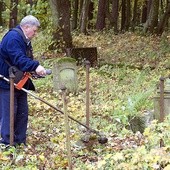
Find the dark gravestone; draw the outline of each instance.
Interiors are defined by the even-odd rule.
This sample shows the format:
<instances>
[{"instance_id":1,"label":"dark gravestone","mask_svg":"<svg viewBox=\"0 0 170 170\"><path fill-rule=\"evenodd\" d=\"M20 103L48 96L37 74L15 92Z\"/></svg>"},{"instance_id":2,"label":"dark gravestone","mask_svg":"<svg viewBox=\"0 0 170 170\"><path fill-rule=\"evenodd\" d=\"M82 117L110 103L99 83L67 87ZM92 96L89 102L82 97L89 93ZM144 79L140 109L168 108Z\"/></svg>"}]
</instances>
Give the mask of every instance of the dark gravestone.
<instances>
[{"instance_id":1,"label":"dark gravestone","mask_svg":"<svg viewBox=\"0 0 170 170\"><path fill-rule=\"evenodd\" d=\"M97 47L82 47L80 48L67 48L66 50L66 54L68 57L72 57L76 59L78 63L78 65L80 65L86 60L88 60L90 62L91 66L93 66L97 65Z\"/></svg>"}]
</instances>

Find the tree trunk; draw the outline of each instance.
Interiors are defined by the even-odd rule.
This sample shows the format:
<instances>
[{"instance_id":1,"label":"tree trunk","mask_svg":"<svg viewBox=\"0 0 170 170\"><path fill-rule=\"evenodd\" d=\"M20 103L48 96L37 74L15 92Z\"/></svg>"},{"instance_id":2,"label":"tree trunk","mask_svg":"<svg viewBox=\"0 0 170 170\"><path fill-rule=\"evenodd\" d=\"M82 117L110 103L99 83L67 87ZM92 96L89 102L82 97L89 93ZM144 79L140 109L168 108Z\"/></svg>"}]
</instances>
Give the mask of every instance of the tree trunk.
<instances>
[{"instance_id":1,"label":"tree trunk","mask_svg":"<svg viewBox=\"0 0 170 170\"><path fill-rule=\"evenodd\" d=\"M4 2L2 1L0 1L0 26L3 26L4 25L2 15L3 10L4 12Z\"/></svg>"},{"instance_id":2,"label":"tree trunk","mask_svg":"<svg viewBox=\"0 0 170 170\"><path fill-rule=\"evenodd\" d=\"M147 18L149 17L150 9L151 11L152 1L154 0L147 0Z\"/></svg>"},{"instance_id":3,"label":"tree trunk","mask_svg":"<svg viewBox=\"0 0 170 170\"><path fill-rule=\"evenodd\" d=\"M159 0L153 0L151 6L151 7L148 18L146 22L146 24L144 30L145 32L149 31L150 33L154 33L155 31L155 29L158 25L158 20L159 6Z\"/></svg>"},{"instance_id":4,"label":"tree trunk","mask_svg":"<svg viewBox=\"0 0 170 170\"><path fill-rule=\"evenodd\" d=\"M90 1L89 7L88 18L88 28L93 28L94 25L93 24L91 21L93 20L94 4L94 2Z\"/></svg>"},{"instance_id":5,"label":"tree trunk","mask_svg":"<svg viewBox=\"0 0 170 170\"><path fill-rule=\"evenodd\" d=\"M70 15L71 17L70 10L70 6L71 6L69 1L67 0L50 0L50 6L52 11L53 23L53 42L49 47L50 50L55 50L58 48L60 48L64 50L66 48L71 48L72 46L72 39L70 27Z\"/></svg>"},{"instance_id":6,"label":"tree trunk","mask_svg":"<svg viewBox=\"0 0 170 170\"><path fill-rule=\"evenodd\" d=\"M164 12L164 4L162 0L160 0L160 9L162 15ZM166 0L165 4L169 4L168 3L168 0ZM167 5L165 5L165 6L166 6Z\"/></svg>"},{"instance_id":7,"label":"tree trunk","mask_svg":"<svg viewBox=\"0 0 170 170\"><path fill-rule=\"evenodd\" d=\"M96 24L96 29L99 31L103 30L105 28L105 24L106 10L106 0L99 0L98 9L97 19Z\"/></svg>"},{"instance_id":8,"label":"tree trunk","mask_svg":"<svg viewBox=\"0 0 170 170\"><path fill-rule=\"evenodd\" d=\"M33 0L26 0L26 2L28 5L29 3L32 8L33 4Z\"/></svg>"},{"instance_id":9,"label":"tree trunk","mask_svg":"<svg viewBox=\"0 0 170 170\"><path fill-rule=\"evenodd\" d=\"M10 3L10 10L11 8L10 13L9 28L12 28L16 26L17 24L17 17L18 11L17 7L18 3L18 0L11 0Z\"/></svg>"},{"instance_id":10,"label":"tree trunk","mask_svg":"<svg viewBox=\"0 0 170 170\"><path fill-rule=\"evenodd\" d=\"M131 10L131 4L130 0L126 0L126 15L125 26L125 30L128 31L130 26Z\"/></svg>"},{"instance_id":11,"label":"tree trunk","mask_svg":"<svg viewBox=\"0 0 170 170\"><path fill-rule=\"evenodd\" d=\"M79 1L78 0L74 0L73 3L73 12L72 25L72 30L76 29L77 28L78 18L78 11Z\"/></svg>"},{"instance_id":12,"label":"tree trunk","mask_svg":"<svg viewBox=\"0 0 170 170\"><path fill-rule=\"evenodd\" d=\"M80 1L79 12L79 19L80 17L79 25L79 29L82 22L81 19L82 21L82 14L83 4L84 0L78 0Z\"/></svg>"},{"instance_id":13,"label":"tree trunk","mask_svg":"<svg viewBox=\"0 0 170 170\"><path fill-rule=\"evenodd\" d=\"M135 28L137 21L137 16L138 4L138 0L135 0L134 3L133 10L133 14L132 25L132 29L134 32Z\"/></svg>"},{"instance_id":14,"label":"tree trunk","mask_svg":"<svg viewBox=\"0 0 170 170\"><path fill-rule=\"evenodd\" d=\"M121 16L122 14L121 19L121 31L125 30L126 18L126 0L122 0L122 4L121 4L122 6L121 10L122 8L121 12Z\"/></svg>"},{"instance_id":15,"label":"tree trunk","mask_svg":"<svg viewBox=\"0 0 170 170\"><path fill-rule=\"evenodd\" d=\"M109 20L110 24L109 22L109 27L107 28L113 28L113 26L114 26L112 13L110 13L110 2L108 1L106 1L106 8L105 12L106 18Z\"/></svg>"},{"instance_id":16,"label":"tree trunk","mask_svg":"<svg viewBox=\"0 0 170 170\"><path fill-rule=\"evenodd\" d=\"M162 34L165 28L167 23L170 16L170 0L168 0L166 10L164 14L160 20L160 21L158 25L158 29L157 33L158 35Z\"/></svg>"},{"instance_id":17,"label":"tree trunk","mask_svg":"<svg viewBox=\"0 0 170 170\"><path fill-rule=\"evenodd\" d=\"M148 2L147 0L146 0L143 5L142 8L142 17L141 22L144 23L146 22L147 18L147 12L148 4L147 6Z\"/></svg>"},{"instance_id":18,"label":"tree trunk","mask_svg":"<svg viewBox=\"0 0 170 170\"><path fill-rule=\"evenodd\" d=\"M119 4L119 0L112 0L112 16L113 20L114 32L117 33L118 31L118 22L119 10L118 12Z\"/></svg>"},{"instance_id":19,"label":"tree trunk","mask_svg":"<svg viewBox=\"0 0 170 170\"><path fill-rule=\"evenodd\" d=\"M87 32L87 26L88 16L89 8L90 0L84 0L83 3L81 14L81 19L80 28L80 32L86 34Z\"/></svg>"}]
</instances>

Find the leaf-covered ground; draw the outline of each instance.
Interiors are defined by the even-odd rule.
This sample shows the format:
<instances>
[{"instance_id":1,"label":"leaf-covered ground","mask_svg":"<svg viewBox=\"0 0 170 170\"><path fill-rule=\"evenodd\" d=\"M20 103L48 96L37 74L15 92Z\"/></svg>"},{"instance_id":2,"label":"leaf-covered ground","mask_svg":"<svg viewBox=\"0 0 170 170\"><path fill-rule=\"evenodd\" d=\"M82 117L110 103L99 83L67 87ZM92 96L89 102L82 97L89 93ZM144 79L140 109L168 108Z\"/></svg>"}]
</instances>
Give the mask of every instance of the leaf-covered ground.
<instances>
[{"instance_id":1,"label":"leaf-covered ground","mask_svg":"<svg viewBox=\"0 0 170 170\"><path fill-rule=\"evenodd\" d=\"M138 127L138 123L131 125L134 117L141 117L147 114L153 113L154 105L154 97L156 94L156 89L160 76L167 76L169 73L168 67L169 53L169 41L168 36L157 37L151 36L143 36L130 33L119 35L113 35L111 31L106 33L98 33L88 36L81 35L73 37L75 46L85 47L90 46L97 46L99 61L99 66L94 68L90 68L90 127L104 134L108 139L108 143L102 145L98 141L98 136L94 133L88 134L83 127L72 120L69 121L70 128L71 150L73 169L94 170L108 170L112 169L117 170L126 170L143 169L150 170L163 169L169 169L170 159L169 151L170 147L169 142L170 132L169 119L160 124L155 121L152 122L147 129L143 129L144 133L137 131L143 127ZM6 150L1 146L0 159L0 168L4 170L8 169L25 170L33 169L38 170L49 169L53 170L58 169L67 169L68 165L66 143L66 138L64 116L49 106L30 96L29 101L30 109L28 130L27 147L22 146ZM78 66L78 92L75 94L69 93L67 96L67 108L68 114L84 124L86 121L85 115L86 111L86 69L82 66ZM53 79L51 74L44 79L34 80L37 88L36 95L42 98L63 111L63 102L61 92L53 92ZM35 53L40 56L40 48L45 49L42 39L39 39L35 45ZM41 60L45 66L50 68L54 62L51 58L46 61ZM81 142L87 139L88 142Z\"/></svg>"}]
</instances>

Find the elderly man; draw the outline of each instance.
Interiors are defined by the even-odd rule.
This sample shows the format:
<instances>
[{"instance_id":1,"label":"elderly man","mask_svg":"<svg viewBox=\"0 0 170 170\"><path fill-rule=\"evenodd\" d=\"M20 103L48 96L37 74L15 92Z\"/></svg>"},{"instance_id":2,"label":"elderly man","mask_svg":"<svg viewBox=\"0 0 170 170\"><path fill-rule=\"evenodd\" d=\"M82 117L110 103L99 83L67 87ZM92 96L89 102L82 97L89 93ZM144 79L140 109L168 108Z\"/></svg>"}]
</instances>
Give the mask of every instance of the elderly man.
<instances>
[{"instance_id":1,"label":"elderly man","mask_svg":"<svg viewBox=\"0 0 170 170\"><path fill-rule=\"evenodd\" d=\"M19 25L15 28L8 31L3 38L0 47L0 74L6 77L9 77L9 66L16 66L20 70L24 72L35 72L39 75L46 75L46 69L40 65L39 62L33 59L31 42L29 41L36 36L38 28L41 25L37 18L31 15L28 15L22 19ZM27 93L17 89L15 89L14 92L14 145L21 144L26 144L26 136L28 117L28 110ZM1 139L0 143L7 145L10 144L10 84L3 80L0 80L0 111L1 135ZM31 80L29 78L24 87L29 90L36 90Z\"/></svg>"}]
</instances>

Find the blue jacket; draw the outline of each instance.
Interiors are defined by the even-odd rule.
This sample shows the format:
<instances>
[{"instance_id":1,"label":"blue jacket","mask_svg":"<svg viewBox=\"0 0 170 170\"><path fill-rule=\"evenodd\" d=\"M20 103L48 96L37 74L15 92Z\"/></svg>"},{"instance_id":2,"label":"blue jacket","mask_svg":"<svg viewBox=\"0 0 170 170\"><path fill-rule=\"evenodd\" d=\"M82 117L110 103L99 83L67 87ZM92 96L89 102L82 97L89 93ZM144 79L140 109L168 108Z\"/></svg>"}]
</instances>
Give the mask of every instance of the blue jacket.
<instances>
[{"instance_id":1,"label":"blue jacket","mask_svg":"<svg viewBox=\"0 0 170 170\"><path fill-rule=\"evenodd\" d=\"M9 73L8 68L9 70L9 66L4 60L4 59L8 61L12 66L15 66L20 70L24 72L30 72L35 71L39 64L39 62L35 60L34 61L31 57L27 56L27 50L28 46L23 37L18 32L14 30L9 30L3 38L0 44L0 74L8 78L9 78ZM8 83L4 80L0 79L0 88L8 89L10 88L9 83ZM20 26L17 26L17 28L21 29Z\"/></svg>"}]
</instances>

